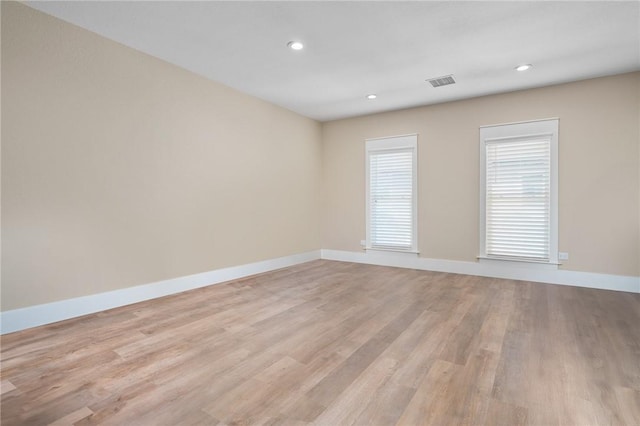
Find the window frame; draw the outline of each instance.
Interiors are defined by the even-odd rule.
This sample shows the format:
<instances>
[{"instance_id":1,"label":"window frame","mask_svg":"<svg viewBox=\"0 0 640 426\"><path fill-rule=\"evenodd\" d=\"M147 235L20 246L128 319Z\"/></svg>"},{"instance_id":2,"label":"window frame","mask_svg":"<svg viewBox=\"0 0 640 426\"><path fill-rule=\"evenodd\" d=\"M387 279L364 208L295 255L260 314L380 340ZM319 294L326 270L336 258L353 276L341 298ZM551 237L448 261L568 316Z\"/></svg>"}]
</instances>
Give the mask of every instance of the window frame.
<instances>
[{"instance_id":1,"label":"window frame","mask_svg":"<svg viewBox=\"0 0 640 426\"><path fill-rule=\"evenodd\" d=\"M480 232L479 241L479 253L478 258L480 262L498 264L527 264L531 266L547 269L557 269L559 249L558 242L558 150L559 118L554 118L513 123L484 126L480 126L480 161L479 228ZM550 142L549 151L550 176L549 197L550 208L549 237L549 260L537 260L528 258L506 257L488 255L486 249L486 226L487 214L486 195L487 161L486 154L487 142L512 141L538 137L548 137Z\"/></svg>"},{"instance_id":2,"label":"window frame","mask_svg":"<svg viewBox=\"0 0 640 426\"><path fill-rule=\"evenodd\" d=\"M418 248L418 204L417 200L418 192L418 170L417 134L401 135L388 137L365 139L365 174L366 184L365 188L366 196L366 231L365 250L372 253L379 252L390 252L401 254L417 255L419 253ZM376 246L372 243L371 232L371 193L370 182L371 178L370 159L372 152L396 151L399 150L409 150L412 154L412 212L411 229L411 247L408 249L397 249L380 246Z\"/></svg>"}]
</instances>

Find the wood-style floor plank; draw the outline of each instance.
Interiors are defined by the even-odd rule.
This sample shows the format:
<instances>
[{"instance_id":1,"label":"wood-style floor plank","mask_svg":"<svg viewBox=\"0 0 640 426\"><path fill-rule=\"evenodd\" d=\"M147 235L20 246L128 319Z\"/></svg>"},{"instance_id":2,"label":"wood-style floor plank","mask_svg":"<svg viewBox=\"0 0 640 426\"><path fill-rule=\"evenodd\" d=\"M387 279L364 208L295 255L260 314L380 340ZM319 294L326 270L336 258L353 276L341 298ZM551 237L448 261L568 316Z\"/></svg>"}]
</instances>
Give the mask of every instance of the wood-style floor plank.
<instances>
[{"instance_id":1,"label":"wood-style floor plank","mask_svg":"<svg viewBox=\"0 0 640 426\"><path fill-rule=\"evenodd\" d=\"M636 294L328 261L317 261L7 335L0 337L0 418L3 425L75 424L80 425L453 425L640 425L640 295Z\"/></svg>"}]
</instances>

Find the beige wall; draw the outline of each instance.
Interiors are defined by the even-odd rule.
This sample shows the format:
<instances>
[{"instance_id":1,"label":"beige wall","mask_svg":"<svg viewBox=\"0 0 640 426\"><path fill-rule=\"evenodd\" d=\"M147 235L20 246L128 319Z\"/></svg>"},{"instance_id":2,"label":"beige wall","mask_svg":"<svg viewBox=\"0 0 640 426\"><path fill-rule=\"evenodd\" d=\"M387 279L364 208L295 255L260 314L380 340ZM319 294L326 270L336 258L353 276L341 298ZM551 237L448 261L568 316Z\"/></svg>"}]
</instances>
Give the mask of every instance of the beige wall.
<instances>
[{"instance_id":1,"label":"beige wall","mask_svg":"<svg viewBox=\"0 0 640 426\"><path fill-rule=\"evenodd\" d=\"M556 117L560 118L559 143L559 248L571 255L562 268L569 270L640 276L640 231L639 227L640 161L640 72L616 76L411 109L325 123L323 127L323 191L325 210L323 220L323 248L360 251L359 241L365 238L365 172L364 139L418 132L419 168L419 247L421 257L468 261L475 261L478 252L479 154L479 126Z\"/></svg>"},{"instance_id":2,"label":"beige wall","mask_svg":"<svg viewBox=\"0 0 640 426\"><path fill-rule=\"evenodd\" d=\"M365 238L364 139L411 133L419 133L419 245L422 257L474 261L478 243L478 126L551 117L560 117L560 250L571 253L564 269L625 275L640 275L640 73L612 77L331 122L323 125L210 81L16 3L2 2L2 311L14 309L323 248L360 251L359 241Z\"/></svg>"},{"instance_id":3,"label":"beige wall","mask_svg":"<svg viewBox=\"0 0 640 426\"><path fill-rule=\"evenodd\" d=\"M2 310L8 310L298 253L320 249L321 124L240 93L16 3L2 3Z\"/></svg>"}]
</instances>

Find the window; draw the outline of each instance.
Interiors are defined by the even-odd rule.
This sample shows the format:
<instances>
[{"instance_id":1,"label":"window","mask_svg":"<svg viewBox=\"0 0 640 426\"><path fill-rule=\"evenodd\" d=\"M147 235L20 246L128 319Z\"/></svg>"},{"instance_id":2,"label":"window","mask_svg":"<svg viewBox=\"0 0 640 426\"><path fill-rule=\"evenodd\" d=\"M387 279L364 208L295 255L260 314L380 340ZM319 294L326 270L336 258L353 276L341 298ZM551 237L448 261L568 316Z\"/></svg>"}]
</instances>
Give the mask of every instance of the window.
<instances>
[{"instance_id":1,"label":"window","mask_svg":"<svg viewBox=\"0 0 640 426\"><path fill-rule=\"evenodd\" d=\"M558 262L557 223L557 167L558 119L484 127L480 129L481 160L480 217L480 258L554 264Z\"/></svg>"},{"instance_id":2,"label":"window","mask_svg":"<svg viewBox=\"0 0 640 426\"><path fill-rule=\"evenodd\" d=\"M367 206L367 231L366 248L370 250L385 250L417 253L417 215L416 211L417 187L417 135L395 137L366 140Z\"/></svg>"}]
</instances>

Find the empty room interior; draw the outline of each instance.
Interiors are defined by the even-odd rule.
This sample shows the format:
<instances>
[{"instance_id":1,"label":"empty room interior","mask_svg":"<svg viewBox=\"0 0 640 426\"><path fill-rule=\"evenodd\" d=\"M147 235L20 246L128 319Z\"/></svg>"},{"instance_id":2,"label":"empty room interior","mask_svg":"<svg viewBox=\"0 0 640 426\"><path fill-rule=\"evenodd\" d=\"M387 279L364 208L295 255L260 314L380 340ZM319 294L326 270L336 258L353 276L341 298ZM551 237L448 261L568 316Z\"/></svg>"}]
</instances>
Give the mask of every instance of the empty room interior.
<instances>
[{"instance_id":1,"label":"empty room interior","mask_svg":"<svg viewBox=\"0 0 640 426\"><path fill-rule=\"evenodd\" d=\"M640 425L640 1L469 1L219 1L187 2L1 1L1 249L0 424L5 425L540 425Z\"/></svg>"}]
</instances>

